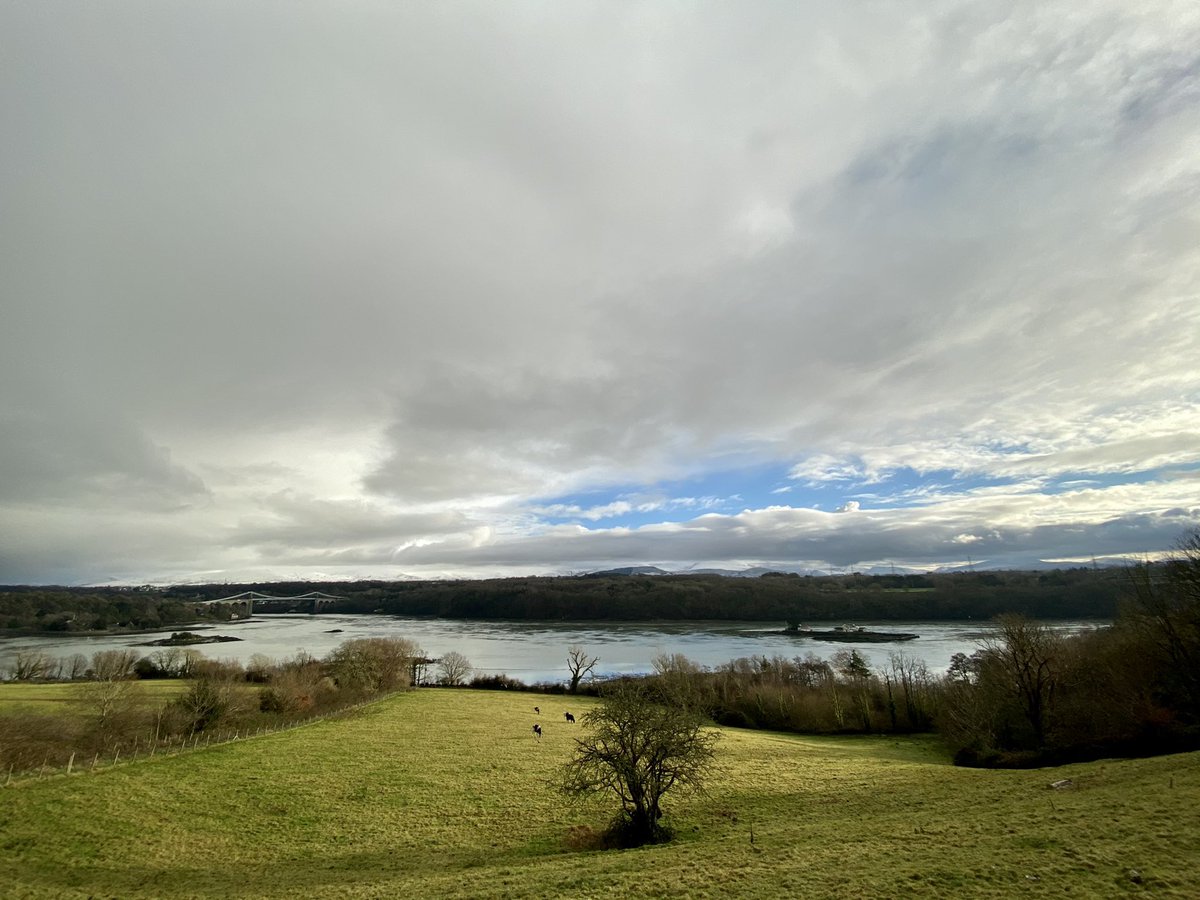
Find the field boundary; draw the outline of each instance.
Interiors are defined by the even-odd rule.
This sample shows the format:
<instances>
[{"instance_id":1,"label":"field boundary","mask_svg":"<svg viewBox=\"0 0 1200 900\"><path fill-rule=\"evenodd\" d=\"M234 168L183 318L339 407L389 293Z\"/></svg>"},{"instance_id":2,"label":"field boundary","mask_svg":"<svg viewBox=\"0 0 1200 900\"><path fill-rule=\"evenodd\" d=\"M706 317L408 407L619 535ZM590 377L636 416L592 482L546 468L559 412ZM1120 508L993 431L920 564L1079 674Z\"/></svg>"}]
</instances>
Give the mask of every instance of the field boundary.
<instances>
[{"instance_id":1,"label":"field boundary","mask_svg":"<svg viewBox=\"0 0 1200 900\"><path fill-rule=\"evenodd\" d=\"M78 754L73 754L65 766L50 766L45 763L37 768L17 771L11 765L0 783L0 788L15 788L46 780L107 772L117 767L158 757L168 758L250 739L291 731L335 718L343 718L410 690L395 691L325 712L319 715L280 724L243 729L221 730L205 734L199 733L181 738L135 741L133 750L117 748L111 753L95 753L91 759L77 759Z\"/></svg>"}]
</instances>

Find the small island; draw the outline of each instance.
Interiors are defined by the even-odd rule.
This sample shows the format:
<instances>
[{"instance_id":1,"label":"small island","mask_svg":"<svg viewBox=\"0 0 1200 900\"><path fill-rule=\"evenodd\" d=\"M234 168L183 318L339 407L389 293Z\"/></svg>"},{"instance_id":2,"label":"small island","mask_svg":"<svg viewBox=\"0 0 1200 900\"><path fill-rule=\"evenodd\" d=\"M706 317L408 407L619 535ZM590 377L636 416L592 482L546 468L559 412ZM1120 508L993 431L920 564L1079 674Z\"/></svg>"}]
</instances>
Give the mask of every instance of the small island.
<instances>
[{"instance_id":1,"label":"small island","mask_svg":"<svg viewBox=\"0 0 1200 900\"><path fill-rule=\"evenodd\" d=\"M145 643L140 646L186 646L200 644L241 641L241 638L222 635L203 635L187 631L174 633L170 637Z\"/></svg>"},{"instance_id":2,"label":"small island","mask_svg":"<svg viewBox=\"0 0 1200 900\"><path fill-rule=\"evenodd\" d=\"M789 622L786 628L780 633L796 636L829 641L884 643L914 640L920 637L916 633L869 631L864 627L851 624L835 626L830 630L818 631L799 623Z\"/></svg>"}]
</instances>

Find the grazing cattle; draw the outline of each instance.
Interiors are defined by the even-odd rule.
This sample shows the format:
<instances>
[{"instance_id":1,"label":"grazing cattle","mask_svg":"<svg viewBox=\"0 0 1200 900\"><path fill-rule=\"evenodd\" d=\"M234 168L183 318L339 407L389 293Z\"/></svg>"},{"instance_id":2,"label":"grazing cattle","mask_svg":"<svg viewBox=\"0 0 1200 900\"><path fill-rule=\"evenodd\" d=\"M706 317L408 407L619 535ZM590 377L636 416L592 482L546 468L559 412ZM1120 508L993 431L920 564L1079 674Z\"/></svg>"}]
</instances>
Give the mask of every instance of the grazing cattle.
<instances>
[{"instance_id":1,"label":"grazing cattle","mask_svg":"<svg viewBox=\"0 0 1200 900\"><path fill-rule=\"evenodd\" d=\"M569 723L575 723L575 717L569 712L564 712L565 720Z\"/></svg>"},{"instance_id":2,"label":"grazing cattle","mask_svg":"<svg viewBox=\"0 0 1200 900\"><path fill-rule=\"evenodd\" d=\"M540 724L534 724L532 730L536 737L540 740L542 733L542 729Z\"/></svg>"},{"instance_id":3,"label":"grazing cattle","mask_svg":"<svg viewBox=\"0 0 1200 900\"><path fill-rule=\"evenodd\" d=\"M540 708L537 706L535 706L534 709L535 713L540 714Z\"/></svg>"}]
</instances>

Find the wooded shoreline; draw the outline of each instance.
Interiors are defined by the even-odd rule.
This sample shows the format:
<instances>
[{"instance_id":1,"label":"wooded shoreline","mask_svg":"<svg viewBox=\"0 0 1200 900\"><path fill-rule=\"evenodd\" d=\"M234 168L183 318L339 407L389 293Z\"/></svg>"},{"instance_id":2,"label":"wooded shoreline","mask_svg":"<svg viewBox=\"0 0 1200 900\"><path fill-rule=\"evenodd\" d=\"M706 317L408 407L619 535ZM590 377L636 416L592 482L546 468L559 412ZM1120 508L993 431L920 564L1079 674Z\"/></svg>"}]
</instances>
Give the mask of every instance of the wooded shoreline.
<instances>
[{"instance_id":1,"label":"wooded shoreline","mask_svg":"<svg viewBox=\"0 0 1200 900\"><path fill-rule=\"evenodd\" d=\"M289 598L317 590L337 598L321 612L385 614L449 619L611 621L687 620L845 622L986 620L1010 612L1041 619L1112 619L1129 584L1128 571L1114 568L1079 568L1038 571L966 572L884 576L851 575L801 576L776 573L753 578L707 575L532 577L467 581L380 581L186 585L157 588L73 588L30 586L0 587L0 634L127 634L202 626L243 617L248 612L244 601L214 602L251 590Z\"/></svg>"}]
</instances>

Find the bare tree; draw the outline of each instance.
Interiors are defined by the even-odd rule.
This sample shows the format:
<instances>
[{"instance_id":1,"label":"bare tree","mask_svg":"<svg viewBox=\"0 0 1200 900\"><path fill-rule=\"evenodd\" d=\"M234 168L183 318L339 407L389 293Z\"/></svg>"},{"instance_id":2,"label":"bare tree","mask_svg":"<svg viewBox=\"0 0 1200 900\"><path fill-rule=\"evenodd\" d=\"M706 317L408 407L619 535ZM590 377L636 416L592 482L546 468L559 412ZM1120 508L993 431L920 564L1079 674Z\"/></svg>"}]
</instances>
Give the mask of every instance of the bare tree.
<instances>
[{"instance_id":1,"label":"bare tree","mask_svg":"<svg viewBox=\"0 0 1200 900\"><path fill-rule=\"evenodd\" d=\"M1045 626L1018 615L998 616L998 632L983 642L985 666L989 660L996 666L1006 689L1018 703L1031 729L1034 746L1040 748L1044 747L1049 713L1057 686L1061 640Z\"/></svg>"},{"instance_id":2,"label":"bare tree","mask_svg":"<svg viewBox=\"0 0 1200 900\"><path fill-rule=\"evenodd\" d=\"M640 682L622 682L607 690L600 705L583 717L585 736L576 740L574 756L561 770L560 790L570 796L615 795L622 810L607 833L611 842L619 846L636 846L668 839L670 832L660 824L662 797L672 790L700 790L711 769L717 734L704 726L702 718L682 706L660 704L651 697L648 685Z\"/></svg>"},{"instance_id":3,"label":"bare tree","mask_svg":"<svg viewBox=\"0 0 1200 900\"><path fill-rule=\"evenodd\" d=\"M68 659L64 670L69 680L74 681L84 678L86 674L88 666L87 657L80 653L74 653Z\"/></svg>"},{"instance_id":4,"label":"bare tree","mask_svg":"<svg viewBox=\"0 0 1200 900\"><path fill-rule=\"evenodd\" d=\"M76 687L76 698L92 721L94 732L103 740L122 733L130 727L129 719L133 718L144 702L144 696L140 685L135 681L123 678L113 678L83 683Z\"/></svg>"},{"instance_id":5,"label":"bare tree","mask_svg":"<svg viewBox=\"0 0 1200 900\"><path fill-rule=\"evenodd\" d=\"M178 647L167 647L150 653L148 658L152 666L165 677L180 677L184 667L185 655L186 651ZM193 654L199 652L192 650Z\"/></svg>"},{"instance_id":6,"label":"bare tree","mask_svg":"<svg viewBox=\"0 0 1200 900\"><path fill-rule=\"evenodd\" d=\"M917 659L900 652L891 654L889 659L891 672L888 681L889 693L894 682L900 689L909 728L926 728L932 720L933 678L923 660Z\"/></svg>"},{"instance_id":7,"label":"bare tree","mask_svg":"<svg viewBox=\"0 0 1200 900\"><path fill-rule=\"evenodd\" d=\"M469 678L473 668L469 660L462 654L455 651L451 651L443 655L438 662L439 672L439 682L444 685L455 686L462 684Z\"/></svg>"},{"instance_id":8,"label":"bare tree","mask_svg":"<svg viewBox=\"0 0 1200 900\"><path fill-rule=\"evenodd\" d=\"M568 689L571 694L576 693L581 680L592 672L599 659L598 657L589 657L583 647L576 645L571 645L568 650L567 664L570 675Z\"/></svg>"},{"instance_id":9,"label":"bare tree","mask_svg":"<svg viewBox=\"0 0 1200 900\"><path fill-rule=\"evenodd\" d=\"M659 654L652 661L657 683L664 697L677 704L694 709L699 712L710 710L713 698L706 682L704 668L681 653Z\"/></svg>"},{"instance_id":10,"label":"bare tree","mask_svg":"<svg viewBox=\"0 0 1200 900\"><path fill-rule=\"evenodd\" d=\"M1191 718L1200 720L1200 529L1194 529L1182 538L1173 553L1160 565L1143 564L1130 570L1132 597L1127 610L1127 622L1148 640L1154 654L1162 661L1163 685L1168 695L1177 698Z\"/></svg>"},{"instance_id":11,"label":"bare tree","mask_svg":"<svg viewBox=\"0 0 1200 900\"><path fill-rule=\"evenodd\" d=\"M137 657L131 650L110 650L93 653L89 674L91 680L77 687L76 696L92 720L92 734L102 744L125 736L136 727L137 714L143 703L142 689L132 678Z\"/></svg>"},{"instance_id":12,"label":"bare tree","mask_svg":"<svg viewBox=\"0 0 1200 900\"><path fill-rule=\"evenodd\" d=\"M52 671L56 662L54 658L40 650L19 651L9 667L9 674L12 679L18 681L29 681L40 680L48 678Z\"/></svg>"},{"instance_id":13,"label":"bare tree","mask_svg":"<svg viewBox=\"0 0 1200 900\"><path fill-rule=\"evenodd\" d=\"M128 678L133 675L138 659L137 654L131 650L107 650L97 652L92 655L91 672L91 678L98 681L110 681Z\"/></svg>"}]
</instances>

